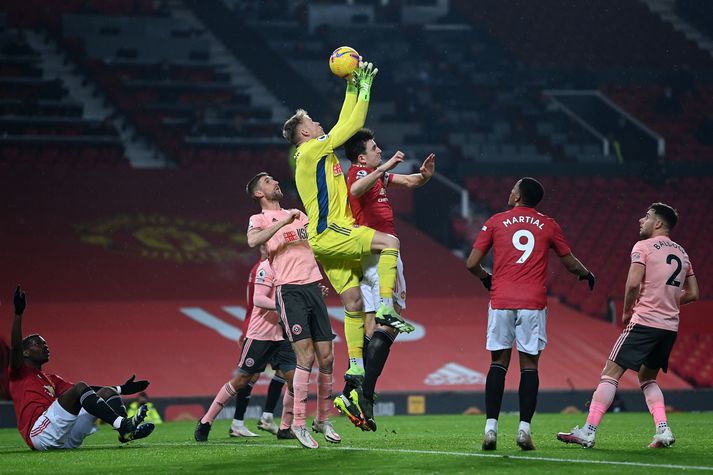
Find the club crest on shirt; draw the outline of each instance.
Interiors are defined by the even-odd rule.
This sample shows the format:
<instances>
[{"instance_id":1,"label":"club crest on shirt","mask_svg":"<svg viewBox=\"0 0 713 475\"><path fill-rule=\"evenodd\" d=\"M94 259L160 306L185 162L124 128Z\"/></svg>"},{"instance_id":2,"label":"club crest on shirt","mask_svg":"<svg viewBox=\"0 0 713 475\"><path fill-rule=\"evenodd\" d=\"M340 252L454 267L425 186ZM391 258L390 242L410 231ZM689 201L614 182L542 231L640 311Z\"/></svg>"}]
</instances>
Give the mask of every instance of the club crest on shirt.
<instances>
[{"instance_id":1,"label":"club crest on shirt","mask_svg":"<svg viewBox=\"0 0 713 475\"><path fill-rule=\"evenodd\" d=\"M49 396L53 398L55 397L55 388L50 385L45 385L43 386L48 396Z\"/></svg>"},{"instance_id":2,"label":"club crest on shirt","mask_svg":"<svg viewBox=\"0 0 713 475\"><path fill-rule=\"evenodd\" d=\"M301 334L302 330L302 328L300 325L296 324L292 326L292 333L296 335L297 335Z\"/></svg>"},{"instance_id":3,"label":"club crest on shirt","mask_svg":"<svg viewBox=\"0 0 713 475\"><path fill-rule=\"evenodd\" d=\"M333 175L336 176L342 175L342 169L339 163L340 162L338 162L334 164L333 169Z\"/></svg>"}]
</instances>

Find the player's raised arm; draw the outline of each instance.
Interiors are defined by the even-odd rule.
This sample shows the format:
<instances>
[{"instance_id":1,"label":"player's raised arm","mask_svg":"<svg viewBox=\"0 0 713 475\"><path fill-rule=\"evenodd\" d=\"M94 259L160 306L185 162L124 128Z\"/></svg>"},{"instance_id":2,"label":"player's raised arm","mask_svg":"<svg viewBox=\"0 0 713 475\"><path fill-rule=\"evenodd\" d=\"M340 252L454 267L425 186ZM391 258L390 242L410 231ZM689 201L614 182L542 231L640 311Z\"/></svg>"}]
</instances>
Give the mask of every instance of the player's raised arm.
<instances>
[{"instance_id":1,"label":"player's raised arm","mask_svg":"<svg viewBox=\"0 0 713 475\"><path fill-rule=\"evenodd\" d=\"M622 318L622 323L627 324L632 315L634 305L639 295L640 287L644 277L646 266L638 262L632 262L628 274L625 289L624 302L624 306Z\"/></svg>"},{"instance_id":2,"label":"player's raised arm","mask_svg":"<svg viewBox=\"0 0 713 475\"><path fill-rule=\"evenodd\" d=\"M435 173L435 154L431 153L424 161L418 173L415 173L407 175L395 174L391 175L390 183L394 185L401 186L408 188L417 188L426 184Z\"/></svg>"},{"instance_id":3,"label":"player's raised arm","mask_svg":"<svg viewBox=\"0 0 713 475\"><path fill-rule=\"evenodd\" d=\"M689 275L685 280L683 290L679 299L680 305L691 303L699 298L699 289L695 275Z\"/></svg>"},{"instance_id":4,"label":"player's raised arm","mask_svg":"<svg viewBox=\"0 0 713 475\"><path fill-rule=\"evenodd\" d=\"M250 247L255 247L265 243L281 228L286 225L291 223L300 216L301 212L293 208L285 218L277 221L266 228L261 228L250 225L247 234L247 242Z\"/></svg>"},{"instance_id":5,"label":"player's raised arm","mask_svg":"<svg viewBox=\"0 0 713 475\"><path fill-rule=\"evenodd\" d=\"M26 296L19 284L15 291L13 300L14 306L14 314L11 332L11 341L10 364L10 368L17 370L21 368L23 363L22 344L22 318L27 302Z\"/></svg>"},{"instance_id":6,"label":"player's raised arm","mask_svg":"<svg viewBox=\"0 0 713 475\"><path fill-rule=\"evenodd\" d=\"M404 160L404 153L398 150L388 161L380 165L370 173L363 178L357 180L352 183L349 189L350 194L356 197L362 197L368 190L372 188L377 181L388 171L394 168Z\"/></svg>"},{"instance_id":7,"label":"player's raised arm","mask_svg":"<svg viewBox=\"0 0 713 475\"><path fill-rule=\"evenodd\" d=\"M368 109L370 98L370 92L373 80L378 71L371 63L361 63L359 68L354 73L358 86L358 91L356 103L352 111L348 116L342 117L342 115L337 123L329 133L332 140L332 147L336 148L340 146L345 142L360 129L364 126ZM351 96L348 92L343 109L347 106L347 102Z\"/></svg>"}]
</instances>

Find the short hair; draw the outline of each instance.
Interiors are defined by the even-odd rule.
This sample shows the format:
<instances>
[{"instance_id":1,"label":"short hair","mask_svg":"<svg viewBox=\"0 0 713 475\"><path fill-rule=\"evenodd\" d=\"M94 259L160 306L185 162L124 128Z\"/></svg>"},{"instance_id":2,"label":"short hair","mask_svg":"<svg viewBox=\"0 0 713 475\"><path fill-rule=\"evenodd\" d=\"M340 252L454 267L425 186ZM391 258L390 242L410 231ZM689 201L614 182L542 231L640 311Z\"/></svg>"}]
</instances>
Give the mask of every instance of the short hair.
<instances>
[{"instance_id":1,"label":"short hair","mask_svg":"<svg viewBox=\"0 0 713 475\"><path fill-rule=\"evenodd\" d=\"M677 223L678 217L678 213L676 209L664 203L660 202L656 202L651 204L648 208L654 211L655 215L661 219L665 222L668 229L672 230Z\"/></svg>"},{"instance_id":2,"label":"short hair","mask_svg":"<svg viewBox=\"0 0 713 475\"><path fill-rule=\"evenodd\" d=\"M29 349L29 347L38 342L41 337L39 334L33 334L26 336L22 341L21 347L22 351Z\"/></svg>"},{"instance_id":3,"label":"short hair","mask_svg":"<svg viewBox=\"0 0 713 475\"><path fill-rule=\"evenodd\" d=\"M302 121L308 114L304 109L297 109L294 115L287 120L284 124L282 133L284 138L291 144L296 145L298 142L297 130Z\"/></svg>"},{"instance_id":4,"label":"short hair","mask_svg":"<svg viewBox=\"0 0 713 475\"><path fill-rule=\"evenodd\" d=\"M366 143L374 138L373 132L367 128L363 128L358 131L349 139L344 144L344 149L346 157L353 163L356 163L359 155L366 153Z\"/></svg>"},{"instance_id":5,"label":"short hair","mask_svg":"<svg viewBox=\"0 0 713 475\"><path fill-rule=\"evenodd\" d=\"M533 207L537 206L544 196L544 186L537 180L530 177L525 177L520 180L519 189L523 204L527 206Z\"/></svg>"},{"instance_id":6,"label":"short hair","mask_svg":"<svg viewBox=\"0 0 713 475\"><path fill-rule=\"evenodd\" d=\"M247 183L246 187L246 191L247 195L251 198L256 199L254 194L258 187L259 181L263 176L269 176L269 173L265 172L259 172Z\"/></svg>"}]
</instances>

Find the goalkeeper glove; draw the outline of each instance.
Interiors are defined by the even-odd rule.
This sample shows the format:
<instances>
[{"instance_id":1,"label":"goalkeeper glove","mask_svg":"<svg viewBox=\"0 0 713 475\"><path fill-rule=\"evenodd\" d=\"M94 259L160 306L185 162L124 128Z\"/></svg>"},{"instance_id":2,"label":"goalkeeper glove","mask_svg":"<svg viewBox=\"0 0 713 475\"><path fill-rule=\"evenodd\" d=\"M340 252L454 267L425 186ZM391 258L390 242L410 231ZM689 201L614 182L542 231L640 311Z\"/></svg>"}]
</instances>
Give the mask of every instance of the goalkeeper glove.
<instances>
[{"instance_id":1,"label":"goalkeeper glove","mask_svg":"<svg viewBox=\"0 0 713 475\"><path fill-rule=\"evenodd\" d=\"M359 90L359 100L369 101L370 97L370 91L373 80L375 76L378 72L378 68L374 68L373 63L360 62L359 68L354 73Z\"/></svg>"},{"instance_id":2,"label":"goalkeeper glove","mask_svg":"<svg viewBox=\"0 0 713 475\"><path fill-rule=\"evenodd\" d=\"M594 287L595 287L596 279L593 273L590 270L587 275L583 276L579 276L578 280L587 280L590 291L593 291Z\"/></svg>"},{"instance_id":3,"label":"goalkeeper glove","mask_svg":"<svg viewBox=\"0 0 713 475\"><path fill-rule=\"evenodd\" d=\"M144 391L150 384L148 380L143 380L135 381L135 373L123 384L119 388L119 394L132 394Z\"/></svg>"},{"instance_id":4,"label":"goalkeeper glove","mask_svg":"<svg viewBox=\"0 0 713 475\"><path fill-rule=\"evenodd\" d=\"M492 274L487 274L486 277L484 277L480 279L486 289L490 291L492 286Z\"/></svg>"}]
</instances>

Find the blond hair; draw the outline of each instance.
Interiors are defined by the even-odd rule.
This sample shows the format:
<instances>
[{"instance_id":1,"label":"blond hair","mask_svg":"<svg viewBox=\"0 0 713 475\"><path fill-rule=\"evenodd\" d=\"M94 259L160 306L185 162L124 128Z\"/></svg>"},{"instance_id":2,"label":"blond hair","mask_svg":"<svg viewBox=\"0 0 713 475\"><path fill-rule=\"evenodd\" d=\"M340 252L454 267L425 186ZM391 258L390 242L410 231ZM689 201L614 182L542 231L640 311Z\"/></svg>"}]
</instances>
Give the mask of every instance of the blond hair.
<instances>
[{"instance_id":1,"label":"blond hair","mask_svg":"<svg viewBox=\"0 0 713 475\"><path fill-rule=\"evenodd\" d=\"M285 122L283 126L283 137L291 144L296 145L299 139L297 135L298 128L305 116L308 116L307 112L303 109L297 109L294 115Z\"/></svg>"}]
</instances>

